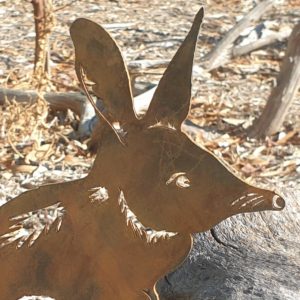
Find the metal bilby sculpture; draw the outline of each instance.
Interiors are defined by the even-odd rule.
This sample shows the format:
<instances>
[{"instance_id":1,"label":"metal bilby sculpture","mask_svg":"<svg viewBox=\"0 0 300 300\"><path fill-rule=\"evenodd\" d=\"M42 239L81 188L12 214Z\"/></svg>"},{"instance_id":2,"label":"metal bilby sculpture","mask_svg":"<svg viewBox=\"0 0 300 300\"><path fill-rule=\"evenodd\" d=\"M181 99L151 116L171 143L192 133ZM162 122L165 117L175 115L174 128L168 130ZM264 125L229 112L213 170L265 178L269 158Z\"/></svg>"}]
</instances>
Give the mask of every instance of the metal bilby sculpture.
<instances>
[{"instance_id":1,"label":"metal bilby sculpture","mask_svg":"<svg viewBox=\"0 0 300 300\"><path fill-rule=\"evenodd\" d=\"M14 300L26 295L46 295L59 300L94 299L117 300L160 299L154 287L158 279L181 264L190 251L192 243L191 233L206 231L228 217L239 213L283 209L285 201L274 192L249 185L235 176L210 153L194 144L181 130L181 125L189 113L191 90L191 77L194 52L203 13L202 8L196 16L191 29L183 43L170 63L159 84L146 115L138 119L133 108L132 97L127 70L116 43L102 27L87 19L78 19L71 25L71 36L75 46L76 62L76 72L85 90L85 77L94 82L94 93L103 99L107 112L97 112L103 123L97 156L88 177L75 181L43 186L24 193L0 208L0 299ZM42 217L43 223L34 221Z\"/></svg>"}]
</instances>

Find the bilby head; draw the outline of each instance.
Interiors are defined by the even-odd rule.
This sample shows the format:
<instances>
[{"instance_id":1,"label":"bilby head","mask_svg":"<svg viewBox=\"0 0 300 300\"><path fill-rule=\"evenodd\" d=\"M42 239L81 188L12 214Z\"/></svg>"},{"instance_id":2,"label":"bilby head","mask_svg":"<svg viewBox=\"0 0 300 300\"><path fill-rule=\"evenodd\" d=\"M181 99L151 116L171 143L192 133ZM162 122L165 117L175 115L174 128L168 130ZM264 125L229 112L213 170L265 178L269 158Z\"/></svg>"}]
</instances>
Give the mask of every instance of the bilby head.
<instances>
[{"instance_id":1,"label":"bilby head","mask_svg":"<svg viewBox=\"0 0 300 300\"><path fill-rule=\"evenodd\" d=\"M194 52L203 15L202 8L196 16L191 30L173 58L159 83L146 115L142 118L138 118L134 110L127 69L116 43L103 28L86 19L77 19L71 27L71 35L75 46L77 74L81 80L83 71L89 79L95 82L94 91L103 101L109 113L105 116L101 116L109 126L104 131L96 160L90 176L99 176L106 177L106 183L109 189L119 189L123 192L129 207L144 224L154 229L189 233L207 230L228 217L238 213L268 210L281 210L284 206L284 200L274 192L249 185L231 172L226 166L210 153L192 142L180 129L189 112L191 92L191 80ZM121 131L115 129L112 123L118 123Z\"/></svg>"}]
</instances>

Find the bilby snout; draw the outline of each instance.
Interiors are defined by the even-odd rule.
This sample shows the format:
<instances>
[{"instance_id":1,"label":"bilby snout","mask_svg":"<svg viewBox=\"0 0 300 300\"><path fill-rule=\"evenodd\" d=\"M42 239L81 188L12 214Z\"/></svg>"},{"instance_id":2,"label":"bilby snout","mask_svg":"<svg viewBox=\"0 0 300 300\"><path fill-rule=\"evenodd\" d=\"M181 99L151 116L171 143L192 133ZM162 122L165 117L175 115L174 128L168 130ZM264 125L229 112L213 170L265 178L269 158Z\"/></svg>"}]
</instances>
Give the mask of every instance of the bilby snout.
<instances>
[{"instance_id":1,"label":"bilby snout","mask_svg":"<svg viewBox=\"0 0 300 300\"><path fill-rule=\"evenodd\" d=\"M268 210L278 211L282 210L285 206L285 202L283 198L275 192L273 191L259 188L248 185L247 191L241 196L233 200L230 205L233 209L232 213L234 214L243 212L254 212Z\"/></svg>"}]
</instances>

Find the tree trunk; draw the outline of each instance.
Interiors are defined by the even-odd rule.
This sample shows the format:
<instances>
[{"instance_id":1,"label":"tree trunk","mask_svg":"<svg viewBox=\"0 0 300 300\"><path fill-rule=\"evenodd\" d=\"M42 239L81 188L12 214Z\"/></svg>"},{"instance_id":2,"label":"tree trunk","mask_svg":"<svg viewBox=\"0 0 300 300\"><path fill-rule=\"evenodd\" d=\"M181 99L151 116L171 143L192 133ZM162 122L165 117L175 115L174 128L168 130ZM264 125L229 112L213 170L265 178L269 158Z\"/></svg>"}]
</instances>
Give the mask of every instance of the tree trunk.
<instances>
[{"instance_id":1,"label":"tree trunk","mask_svg":"<svg viewBox=\"0 0 300 300\"><path fill-rule=\"evenodd\" d=\"M51 32L54 25L54 16L53 11L52 0L32 0L31 3L32 3L34 12L35 28L36 35L35 40L35 55L34 64L33 85L39 90L46 85L49 84L50 74L50 64L49 66L50 52L49 40Z\"/></svg>"},{"instance_id":2,"label":"tree trunk","mask_svg":"<svg viewBox=\"0 0 300 300\"><path fill-rule=\"evenodd\" d=\"M273 134L279 131L287 113L300 86L300 22L293 30L289 39L287 51L284 59L281 68L277 81L277 85L273 90L269 98L261 116L257 119L249 130L249 135L252 137L260 137Z\"/></svg>"}]
</instances>

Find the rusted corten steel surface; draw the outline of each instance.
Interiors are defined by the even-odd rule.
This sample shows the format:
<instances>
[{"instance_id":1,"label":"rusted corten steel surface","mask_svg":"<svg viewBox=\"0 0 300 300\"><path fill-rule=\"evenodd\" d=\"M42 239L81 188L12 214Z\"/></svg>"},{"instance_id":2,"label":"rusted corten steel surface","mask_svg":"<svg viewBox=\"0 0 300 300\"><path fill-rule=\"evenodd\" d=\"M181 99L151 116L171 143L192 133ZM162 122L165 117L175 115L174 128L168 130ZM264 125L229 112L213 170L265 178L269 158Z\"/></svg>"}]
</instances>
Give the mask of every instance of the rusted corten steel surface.
<instances>
[{"instance_id":1,"label":"rusted corten steel surface","mask_svg":"<svg viewBox=\"0 0 300 300\"><path fill-rule=\"evenodd\" d=\"M92 169L87 177L76 181L44 186L24 193L0 208L0 231L2 247L0 251L0 299L14 300L25 295L47 295L59 300L92 299L118 300L160 299L155 290L157 280L182 263L189 253L192 243L191 233L206 231L229 216L240 213L268 210L281 210L284 206L284 200L274 192L249 185L234 175L210 153L194 144L181 130L181 125L189 113L191 90L191 79L194 51L203 14L202 8L196 16L190 32L170 63L159 84L148 111L143 119L138 119L134 111L127 69L116 43L102 27L87 19L78 19L71 25L71 36L76 50L76 71L84 88L84 76L95 82L94 91L103 101L107 109L105 115L98 114L105 121L99 139L99 149ZM40 214L46 214L45 207L55 212L47 222L24 237L21 232Z\"/></svg>"}]
</instances>

